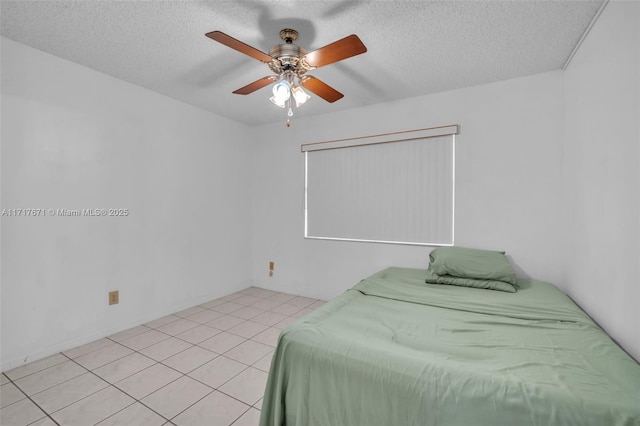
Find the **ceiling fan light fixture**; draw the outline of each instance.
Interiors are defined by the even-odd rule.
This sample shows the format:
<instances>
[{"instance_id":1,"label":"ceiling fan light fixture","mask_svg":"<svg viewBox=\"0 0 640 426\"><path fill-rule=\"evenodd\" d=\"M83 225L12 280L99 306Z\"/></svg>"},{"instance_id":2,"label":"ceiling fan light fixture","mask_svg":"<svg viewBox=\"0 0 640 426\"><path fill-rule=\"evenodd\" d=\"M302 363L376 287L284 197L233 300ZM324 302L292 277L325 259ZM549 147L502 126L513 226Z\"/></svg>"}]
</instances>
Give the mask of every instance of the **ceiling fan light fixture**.
<instances>
[{"instance_id":1,"label":"ceiling fan light fixture","mask_svg":"<svg viewBox=\"0 0 640 426\"><path fill-rule=\"evenodd\" d=\"M285 108L286 104L285 103L286 101L279 100L274 96L273 96L268 99L275 105L282 108Z\"/></svg>"},{"instance_id":2,"label":"ceiling fan light fixture","mask_svg":"<svg viewBox=\"0 0 640 426\"><path fill-rule=\"evenodd\" d=\"M276 105L284 107L284 103L290 98L291 94L291 88L290 83L286 80L281 80L273 86L272 92L274 101L272 100Z\"/></svg>"},{"instance_id":3,"label":"ceiling fan light fixture","mask_svg":"<svg viewBox=\"0 0 640 426\"><path fill-rule=\"evenodd\" d=\"M300 87L299 86L295 86L292 90L292 94L294 99L296 103L296 107L300 107L306 103L311 97Z\"/></svg>"}]
</instances>

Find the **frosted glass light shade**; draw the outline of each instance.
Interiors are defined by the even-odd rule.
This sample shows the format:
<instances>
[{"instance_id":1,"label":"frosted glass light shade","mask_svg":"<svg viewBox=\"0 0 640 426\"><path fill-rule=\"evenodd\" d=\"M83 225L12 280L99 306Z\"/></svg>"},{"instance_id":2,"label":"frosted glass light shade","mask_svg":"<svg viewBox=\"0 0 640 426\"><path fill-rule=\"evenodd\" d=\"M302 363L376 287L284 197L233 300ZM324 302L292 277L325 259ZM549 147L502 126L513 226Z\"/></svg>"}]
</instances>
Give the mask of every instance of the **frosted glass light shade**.
<instances>
[{"instance_id":1,"label":"frosted glass light shade","mask_svg":"<svg viewBox=\"0 0 640 426\"><path fill-rule=\"evenodd\" d=\"M292 93L294 98L296 102L296 106L299 107L305 104L310 98L310 97L301 87L297 86L292 89Z\"/></svg>"},{"instance_id":2,"label":"frosted glass light shade","mask_svg":"<svg viewBox=\"0 0 640 426\"><path fill-rule=\"evenodd\" d=\"M290 86L289 82L285 80L281 80L281 81L275 84L272 89L273 95L270 99L274 104L280 107L284 108L286 100L289 100L291 93Z\"/></svg>"}]
</instances>

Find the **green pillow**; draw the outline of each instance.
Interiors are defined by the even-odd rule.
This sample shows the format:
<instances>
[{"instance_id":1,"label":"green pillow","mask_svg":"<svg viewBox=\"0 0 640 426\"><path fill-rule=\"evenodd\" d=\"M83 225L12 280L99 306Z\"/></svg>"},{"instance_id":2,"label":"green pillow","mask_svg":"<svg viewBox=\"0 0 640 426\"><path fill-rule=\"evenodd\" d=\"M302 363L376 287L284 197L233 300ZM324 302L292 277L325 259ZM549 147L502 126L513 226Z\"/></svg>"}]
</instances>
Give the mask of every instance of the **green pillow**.
<instances>
[{"instance_id":1,"label":"green pillow","mask_svg":"<svg viewBox=\"0 0 640 426\"><path fill-rule=\"evenodd\" d=\"M516 289L513 285L503 281L466 278L455 277L448 275L443 275L441 276L436 274L428 268L425 282L431 284L440 284L460 286L503 291L508 292L515 293Z\"/></svg>"},{"instance_id":2,"label":"green pillow","mask_svg":"<svg viewBox=\"0 0 640 426\"><path fill-rule=\"evenodd\" d=\"M493 280L506 282L512 284L517 284L516 276L507 259L503 252L474 249L458 247L440 247L430 252L430 263L429 268L436 274L441 276L448 275L455 277L488 280Z\"/></svg>"}]
</instances>

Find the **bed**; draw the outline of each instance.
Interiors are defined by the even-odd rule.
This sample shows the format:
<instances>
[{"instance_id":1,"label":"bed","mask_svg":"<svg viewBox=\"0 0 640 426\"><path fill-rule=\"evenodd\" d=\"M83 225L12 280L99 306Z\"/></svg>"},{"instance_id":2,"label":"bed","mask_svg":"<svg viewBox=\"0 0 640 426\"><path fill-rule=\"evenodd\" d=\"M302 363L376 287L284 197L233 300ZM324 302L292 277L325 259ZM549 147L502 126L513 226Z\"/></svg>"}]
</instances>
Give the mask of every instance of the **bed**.
<instances>
[{"instance_id":1,"label":"bed","mask_svg":"<svg viewBox=\"0 0 640 426\"><path fill-rule=\"evenodd\" d=\"M274 354L262 407L260 425L334 426L469 425L640 425L640 366L623 351L566 296L550 283L518 279L518 291L514 293L475 288L425 283L426 269L387 268L362 281L340 296L283 330Z\"/></svg>"}]
</instances>

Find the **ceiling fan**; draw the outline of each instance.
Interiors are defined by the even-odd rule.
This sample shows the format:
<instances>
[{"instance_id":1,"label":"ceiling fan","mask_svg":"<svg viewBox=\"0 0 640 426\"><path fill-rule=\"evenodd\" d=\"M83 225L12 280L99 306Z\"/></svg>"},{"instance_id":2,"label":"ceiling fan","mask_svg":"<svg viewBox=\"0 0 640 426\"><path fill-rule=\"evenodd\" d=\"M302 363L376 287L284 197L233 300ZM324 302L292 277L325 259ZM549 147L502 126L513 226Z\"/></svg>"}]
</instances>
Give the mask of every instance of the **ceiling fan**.
<instances>
[{"instance_id":1,"label":"ceiling fan","mask_svg":"<svg viewBox=\"0 0 640 426\"><path fill-rule=\"evenodd\" d=\"M209 32L205 36L264 63L268 66L275 75L266 76L232 92L236 94L246 95L277 81L273 88L273 96L269 99L276 105L283 108L288 107L288 116L292 117L291 100L292 96L298 107L304 104L310 97L302 88L306 89L327 101L331 103L341 99L344 95L322 81L306 73L307 72L366 52L368 50L355 33L311 52L307 51L294 43L298 37L298 33L295 29L285 28L279 34L284 43L276 45L270 49L269 54L263 52L236 39L220 31ZM287 119L288 127L291 119Z\"/></svg>"}]
</instances>

